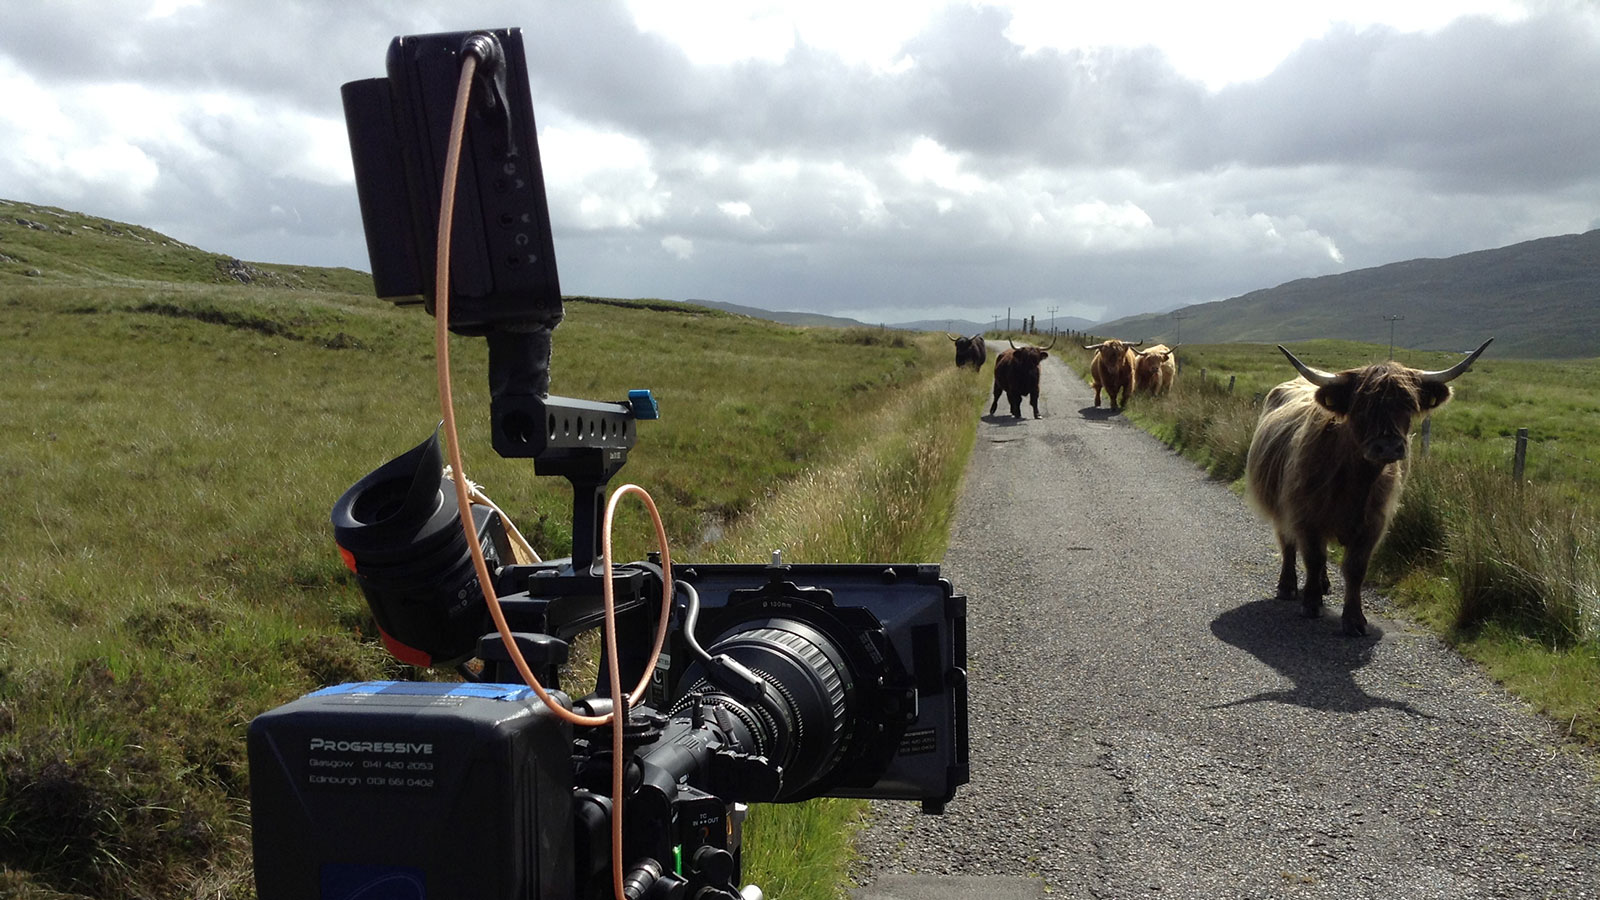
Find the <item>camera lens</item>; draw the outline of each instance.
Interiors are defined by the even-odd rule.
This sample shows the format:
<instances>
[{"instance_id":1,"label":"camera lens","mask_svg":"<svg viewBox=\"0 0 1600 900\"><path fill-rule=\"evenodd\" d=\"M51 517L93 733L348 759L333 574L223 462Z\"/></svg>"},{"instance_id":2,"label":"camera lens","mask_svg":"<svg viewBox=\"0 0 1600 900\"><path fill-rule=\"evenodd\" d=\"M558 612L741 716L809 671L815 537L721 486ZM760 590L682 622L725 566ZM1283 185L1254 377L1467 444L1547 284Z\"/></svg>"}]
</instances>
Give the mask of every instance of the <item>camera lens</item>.
<instances>
[{"instance_id":1,"label":"camera lens","mask_svg":"<svg viewBox=\"0 0 1600 900\"><path fill-rule=\"evenodd\" d=\"M739 748L782 766L783 777L780 800L792 797L832 771L847 747L846 728L855 691L850 669L833 641L817 627L794 619L774 618L743 622L717 639L706 651L712 656L726 655L755 673L769 688L761 700L741 699L709 682L698 663L688 669L682 682L691 686L673 707L673 714L707 703L724 708L745 725L754 746Z\"/></svg>"}]
</instances>

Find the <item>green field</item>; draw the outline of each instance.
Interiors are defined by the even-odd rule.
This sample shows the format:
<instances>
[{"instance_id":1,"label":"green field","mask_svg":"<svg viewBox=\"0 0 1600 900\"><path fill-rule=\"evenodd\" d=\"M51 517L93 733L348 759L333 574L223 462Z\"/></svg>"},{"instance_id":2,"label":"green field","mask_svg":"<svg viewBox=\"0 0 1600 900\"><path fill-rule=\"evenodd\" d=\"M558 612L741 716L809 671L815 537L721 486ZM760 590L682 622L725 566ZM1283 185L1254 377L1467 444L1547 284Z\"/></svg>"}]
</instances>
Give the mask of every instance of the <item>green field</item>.
<instances>
[{"instance_id":1,"label":"green field","mask_svg":"<svg viewBox=\"0 0 1600 900\"><path fill-rule=\"evenodd\" d=\"M239 263L128 225L0 200L0 411L10 423L0 441L0 896L41 900L76 898L251 897L244 731L253 716L316 687L349 680L417 677L381 650L369 611L332 547L328 510L354 480L428 435L438 420L430 318L374 299L362 272ZM638 482L657 499L677 561L759 561L780 546L790 562L938 561L990 374L953 371L944 335L787 327L679 304L570 298L553 359L554 393L610 401L639 386L654 390L664 418L640 424L638 445L613 483ZM1416 459L1404 504L1373 571L1408 612L1430 624L1581 737L1600 741L1600 514L1592 484L1600 449L1600 361L1532 362L1498 358L1493 346L1432 419L1429 454ZM1270 344L1185 345L1182 374L1169 398L1135 401L1128 415L1228 483L1241 476L1259 395L1293 372ZM863 803L828 801L756 808L747 831L746 879L787 900L838 897ZM484 349L477 340L455 339L452 352L466 467L547 557L569 552L570 488L489 450ZM1292 347L1310 365L1335 370L1382 358L1384 346L1310 341ZM617 557L641 558L654 542L636 503L622 506ZM1510 456L1518 428L1531 433L1525 478L1512 481ZM1409 364L1442 369L1458 356L1401 354Z\"/></svg>"},{"instance_id":2,"label":"green field","mask_svg":"<svg viewBox=\"0 0 1600 900\"><path fill-rule=\"evenodd\" d=\"M438 419L429 317L375 300L361 273L253 265L250 285L228 275L232 262L144 231L58 211L0 203L0 411L11 424L0 436L0 779L0 896L24 898L251 897L244 731L253 716L317 687L349 680L416 677L382 651L363 599L335 552L328 517L333 501L360 476L429 435ZM763 561L776 546L792 561L939 560L965 456L973 438L979 379L950 370L943 336L788 327L681 305L571 299L556 338L551 391L567 396L615 401L637 386L654 390L663 419L640 424L638 445L612 485L642 484L661 507L676 560ZM545 557L570 552L570 488L563 479L535 477L531 461L501 460L488 447L485 353L480 340L455 339L452 352L466 470L512 517ZM842 882L860 802L758 807L750 823L745 875L777 896L833 898ZM628 503L618 523L618 559L640 559L655 543L639 505Z\"/></svg>"},{"instance_id":3,"label":"green field","mask_svg":"<svg viewBox=\"0 0 1600 900\"><path fill-rule=\"evenodd\" d=\"M1497 358L1492 345L1470 371L1453 382L1454 398L1432 414L1425 454L1420 433L1414 436L1410 473L1401 506L1369 573L1407 613L1435 627L1444 637L1582 739L1600 742L1600 497L1594 488L1600 463L1600 360L1534 361ZM1182 371L1171 393L1162 399L1136 398L1127 411L1130 419L1183 452L1219 480L1235 484L1241 479L1261 395L1296 373L1273 344L1210 344L1181 346ZM1337 372L1387 358L1388 347L1326 340L1289 345L1298 358L1316 368ZM1418 368L1443 369L1461 359L1454 353L1396 353L1401 361ZM1521 428L1528 432L1523 479L1513 478L1516 435ZM1087 371L1088 353L1069 352L1063 356L1081 372Z\"/></svg>"}]
</instances>

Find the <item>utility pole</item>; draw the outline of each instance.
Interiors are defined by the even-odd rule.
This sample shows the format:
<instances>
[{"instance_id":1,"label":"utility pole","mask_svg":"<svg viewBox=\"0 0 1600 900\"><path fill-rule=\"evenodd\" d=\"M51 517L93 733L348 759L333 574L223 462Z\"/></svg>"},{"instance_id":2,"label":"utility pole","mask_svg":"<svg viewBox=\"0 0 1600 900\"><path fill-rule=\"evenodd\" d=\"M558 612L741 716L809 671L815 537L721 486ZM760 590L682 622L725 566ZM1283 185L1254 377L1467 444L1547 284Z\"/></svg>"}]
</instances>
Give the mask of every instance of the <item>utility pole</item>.
<instances>
[{"instance_id":1,"label":"utility pole","mask_svg":"<svg viewBox=\"0 0 1600 900\"><path fill-rule=\"evenodd\" d=\"M1175 334L1174 345L1181 344L1181 320L1191 317L1191 314L1181 314L1176 311L1170 314L1171 318L1175 321Z\"/></svg>"},{"instance_id":2,"label":"utility pole","mask_svg":"<svg viewBox=\"0 0 1600 900\"><path fill-rule=\"evenodd\" d=\"M1011 315L1011 307L1008 306L1007 317L1007 329L1008 333L1011 329L1012 316Z\"/></svg>"},{"instance_id":3,"label":"utility pole","mask_svg":"<svg viewBox=\"0 0 1600 900\"><path fill-rule=\"evenodd\" d=\"M1050 325L1050 330L1053 335L1055 331L1055 325L1054 320L1056 311L1060 307L1052 306L1048 308L1051 316Z\"/></svg>"},{"instance_id":4,"label":"utility pole","mask_svg":"<svg viewBox=\"0 0 1600 900\"><path fill-rule=\"evenodd\" d=\"M1387 320L1390 324L1389 354L1388 358L1393 361L1393 353L1395 322L1406 318L1402 315L1385 315L1383 318Z\"/></svg>"}]
</instances>

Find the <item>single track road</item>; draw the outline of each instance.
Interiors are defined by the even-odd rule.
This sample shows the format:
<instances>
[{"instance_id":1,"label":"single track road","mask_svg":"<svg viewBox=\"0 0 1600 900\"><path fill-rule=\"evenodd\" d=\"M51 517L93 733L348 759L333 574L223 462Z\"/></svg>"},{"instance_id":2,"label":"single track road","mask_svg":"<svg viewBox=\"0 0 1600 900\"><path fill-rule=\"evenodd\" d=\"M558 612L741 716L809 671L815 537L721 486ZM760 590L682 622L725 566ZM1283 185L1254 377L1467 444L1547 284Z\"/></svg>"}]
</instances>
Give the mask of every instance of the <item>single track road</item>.
<instances>
[{"instance_id":1,"label":"single track road","mask_svg":"<svg viewBox=\"0 0 1600 900\"><path fill-rule=\"evenodd\" d=\"M942 816L923 816L910 804L880 803L859 842L857 898L1005 897L1370 900L1509 898L1600 898L1600 771L1596 753L1567 743L1560 725L1538 716L1423 629L1385 616L1385 601L1369 592L1370 628L1366 637L1342 636L1336 603L1317 621L1301 617L1299 603L1272 600L1279 563L1271 531L1239 497L1121 417L1093 407L1090 389L1053 356L1044 364L1040 420L983 417L943 569L969 601L971 778Z\"/></svg>"}]
</instances>

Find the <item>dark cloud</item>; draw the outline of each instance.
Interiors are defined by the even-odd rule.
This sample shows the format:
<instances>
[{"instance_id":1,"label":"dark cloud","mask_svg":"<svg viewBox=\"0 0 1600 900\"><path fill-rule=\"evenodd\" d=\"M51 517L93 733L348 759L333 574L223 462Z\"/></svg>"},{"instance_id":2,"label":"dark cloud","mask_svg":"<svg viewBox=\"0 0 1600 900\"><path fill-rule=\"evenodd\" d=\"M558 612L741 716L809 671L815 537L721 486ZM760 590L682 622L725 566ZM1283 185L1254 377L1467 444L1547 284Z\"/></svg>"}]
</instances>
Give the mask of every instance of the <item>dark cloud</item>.
<instances>
[{"instance_id":1,"label":"dark cloud","mask_svg":"<svg viewBox=\"0 0 1600 900\"><path fill-rule=\"evenodd\" d=\"M165 16L151 17L145 4L83 2L16 4L6 10L6 26L0 30L0 55L12 57L41 80L56 86L110 82L134 82L186 92L219 91L285 99L305 108L337 109L337 90L330 94L328 86L370 70L376 75L388 40L406 28L433 23L435 16L401 15L395 5L368 0L334 3L304 2L247 3L239 2L205 3L182 7Z\"/></svg>"},{"instance_id":2,"label":"dark cloud","mask_svg":"<svg viewBox=\"0 0 1600 900\"><path fill-rule=\"evenodd\" d=\"M1412 172L1433 190L1468 193L1496 193L1567 186L1595 175L1600 163L1600 35L1560 15L1545 13L1511 25L1477 18L1462 19L1432 35L1400 34L1388 29L1338 30L1299 49L1265 80L1222 90L1209 107L1207 132L1196 162L1276 167L1306 165L1376 166Z\"/></svg>"},{"instance_id":3,"label":"dark cloud","mask_svg":"<svg viewBox=\"0 0 1600 900\"><path fill-rule=\"evenodd\" d=\"M1009 18L996 9L957 8L940 17L927 32L906 47L916 66L907 72L906 101L919 111L920 126L949 146L999 160L1023 159L1031 163L1055 166L1086 164L1132 165L1158 163L1204 92L1197 82L1180 77L1161 54L1150 48L1109 48L1064 52L1048 49L1027 53L1004 36Z\"/></svg>"}]
</instances>

